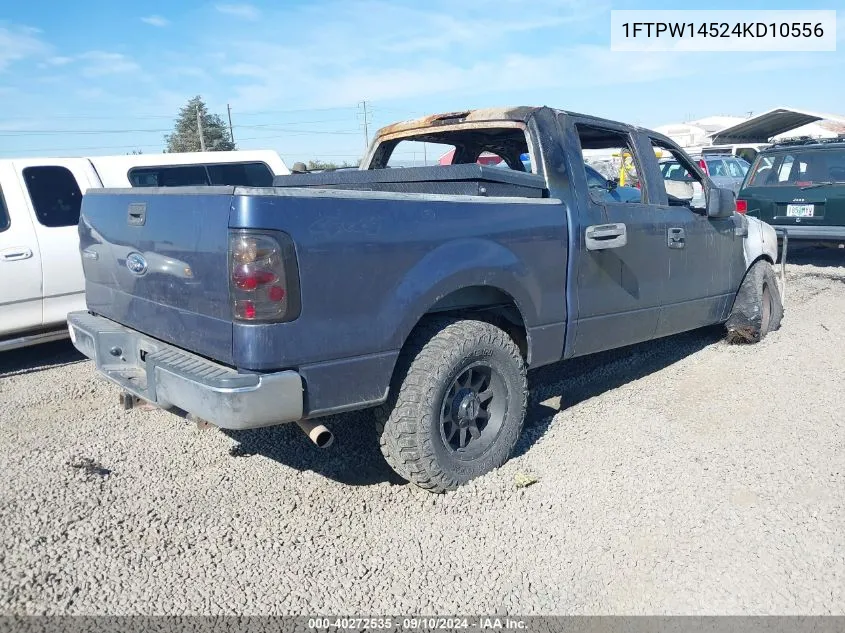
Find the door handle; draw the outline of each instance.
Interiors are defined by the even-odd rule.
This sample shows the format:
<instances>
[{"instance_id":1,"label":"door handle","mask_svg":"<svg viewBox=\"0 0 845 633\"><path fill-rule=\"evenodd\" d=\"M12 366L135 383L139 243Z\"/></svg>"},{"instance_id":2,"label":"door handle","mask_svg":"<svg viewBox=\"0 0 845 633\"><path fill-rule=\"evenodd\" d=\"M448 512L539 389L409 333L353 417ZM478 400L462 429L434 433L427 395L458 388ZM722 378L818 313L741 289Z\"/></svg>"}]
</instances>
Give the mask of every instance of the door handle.
<instances>
[{"instance_id":1,"label":"door handle","mask_svg":"<svg viewBox=\"0 0 845 633\"><path fill-rule=\"evenodd\" d=\"M676 249L682 249L685 245L685 230L682 228L669 228L668 231L667 243L669 248Z\"/></svg>"},{"instance_id":2,"label":"door handle","mask_svg":"<svg viewBox=\"0 0 845 633\"><path fill-rule=\"evenodd\" d=\"M602 250L622 247L627 244L627 229L625 223L616 223L614 224L593 225L587 227L585 231L585 239L587 251Z\"/></svg>"},{"instance_id":3,"label":"door handle","mask_svg":"<svg viewBox=\"0 0 845 633\"><path fill-rule=\"evenodd\" d=\"M29 247L19 246L3 249L5 250L0 251L0 256L5 261L15 261L28 259L33 256L33 252Z\"/></svg>"}]
</instances>

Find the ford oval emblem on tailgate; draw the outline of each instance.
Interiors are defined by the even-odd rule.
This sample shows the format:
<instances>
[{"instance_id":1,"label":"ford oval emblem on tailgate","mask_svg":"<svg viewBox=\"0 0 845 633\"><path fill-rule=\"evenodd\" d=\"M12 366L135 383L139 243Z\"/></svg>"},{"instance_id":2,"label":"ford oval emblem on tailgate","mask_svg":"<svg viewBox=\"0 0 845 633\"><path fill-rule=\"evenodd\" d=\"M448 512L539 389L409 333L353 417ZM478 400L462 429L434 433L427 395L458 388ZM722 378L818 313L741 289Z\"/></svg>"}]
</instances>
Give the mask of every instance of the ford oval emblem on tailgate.
<instances>
[{"instance_id":1,"label":"ford oval emblem on tailgate","mask_svg":"<svg viewBox=\"0 0 845 633\"><path fill-rule=\"evenodd\" d=\"M140 276L146 273L148 269L148 264L144 257L140 253L134 252L128 255L126 259L126 267L134 274Z\"/></svg>"}]
</instances>

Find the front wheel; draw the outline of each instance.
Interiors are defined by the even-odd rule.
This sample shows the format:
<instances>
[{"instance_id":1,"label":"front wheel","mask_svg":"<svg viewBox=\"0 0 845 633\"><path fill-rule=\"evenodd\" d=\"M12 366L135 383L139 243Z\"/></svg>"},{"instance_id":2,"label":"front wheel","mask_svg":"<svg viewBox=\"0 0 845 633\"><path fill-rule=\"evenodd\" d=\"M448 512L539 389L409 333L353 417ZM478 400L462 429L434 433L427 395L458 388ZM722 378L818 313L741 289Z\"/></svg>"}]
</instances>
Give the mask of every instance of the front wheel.
<instances>
[{"instance_id":1,"label":"front wheel","mask_svg":"<svg viewBox=\"0 0 845 633\"><path fill-rule=\"evenodd\" d=\"M434 318L414 331L401 356L388 401L377 410L377 425L382 453L389 464L400 476L423 488L436 492L451 490L504 464L509 457L521 433L527 406L527 384L525 363L516 344L502 329L483 321Z\"/></svg>"},{"instance_id":2,"label":"front wheel","mask_svg":"<svg viewBox=\"0 0 845 633\"><path fill-rule=\"evenodd\" d=\"M770 332L779 329L783 315L783 305L775 274L771 264L764 260L759 260L749 269L736 297L732 311L726 325L728 343L755 343L760 341Z\"/></svg>"}]
</instances>

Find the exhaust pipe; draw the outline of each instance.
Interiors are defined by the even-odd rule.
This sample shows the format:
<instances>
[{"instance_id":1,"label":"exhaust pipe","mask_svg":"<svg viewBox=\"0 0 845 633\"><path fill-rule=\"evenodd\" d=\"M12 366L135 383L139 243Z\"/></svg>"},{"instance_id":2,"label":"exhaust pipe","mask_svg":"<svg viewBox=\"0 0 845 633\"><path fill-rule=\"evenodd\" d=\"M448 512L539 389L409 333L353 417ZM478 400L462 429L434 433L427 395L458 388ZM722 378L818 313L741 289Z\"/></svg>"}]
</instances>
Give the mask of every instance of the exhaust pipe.
<instances>
[{"instance_id":1,"label":"exhaust pipe","mask_svg":"<svg viewBox=\"0 0 845 633\"><path fill-rule=\"evenodd\" d=\"M299 427L318 448L325 449L332 445L334 438L333 433L324 425L307 420L300 420L296 422Z\"/></svg>"}]
</instances>

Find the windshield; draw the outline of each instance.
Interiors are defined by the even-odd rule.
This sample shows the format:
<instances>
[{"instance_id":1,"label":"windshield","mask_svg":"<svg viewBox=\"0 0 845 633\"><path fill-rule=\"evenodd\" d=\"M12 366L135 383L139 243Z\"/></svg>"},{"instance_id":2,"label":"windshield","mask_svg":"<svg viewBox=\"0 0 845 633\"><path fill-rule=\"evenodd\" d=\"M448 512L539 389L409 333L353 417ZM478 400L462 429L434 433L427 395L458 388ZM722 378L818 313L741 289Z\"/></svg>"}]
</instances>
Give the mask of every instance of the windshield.
<instances>
[{"instance_id":1,"label":"windshield","mask_svg":"<svg viewBox=\"0 0 845 633\"><path fill-rule=\"evenodd\" d=\"M748 186L786 186L801 187L819 183L834 182L845 182L845 148L825 149L808 149L796 148L790 151L786 151L775 154L759 155L751 169L748 179Z\"/></svg>"}]
</instances>

